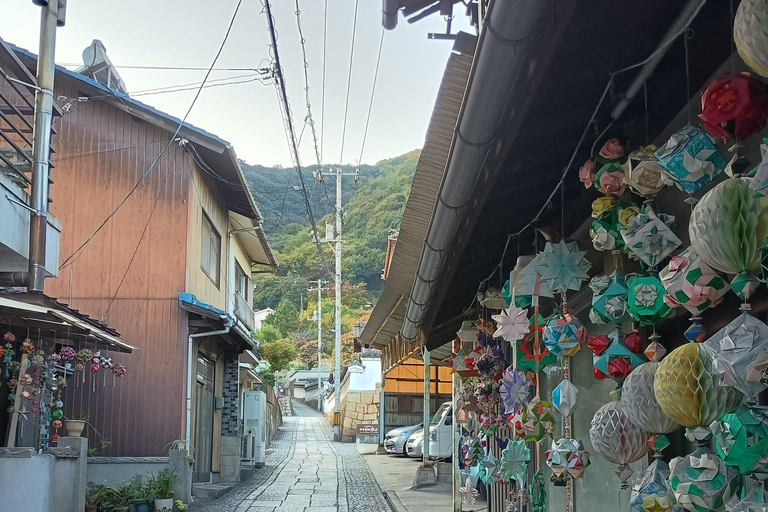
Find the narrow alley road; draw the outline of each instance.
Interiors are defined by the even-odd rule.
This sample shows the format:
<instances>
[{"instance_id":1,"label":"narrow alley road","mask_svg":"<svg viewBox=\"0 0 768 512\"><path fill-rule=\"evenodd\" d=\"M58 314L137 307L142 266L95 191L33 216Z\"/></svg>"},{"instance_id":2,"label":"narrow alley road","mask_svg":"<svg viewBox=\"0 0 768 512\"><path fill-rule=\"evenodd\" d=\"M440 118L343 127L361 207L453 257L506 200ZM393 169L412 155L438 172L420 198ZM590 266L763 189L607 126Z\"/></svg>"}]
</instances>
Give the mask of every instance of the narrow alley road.
<instances>
[{"instance_id":1,"label":"narrow alley road","mask_svg":"<svg viewBox=\"0 0 768 512\"><path fill-rule=\"evenodd\" d=\"M264 467L251 478L217 500L195 503L189 509L193 512L391 512L383 497L381 491L368 466L353 444L332 442L332 430L322 415L304 405L294 403L296 417L286 417Z\"/></svg>"}]
</instances>

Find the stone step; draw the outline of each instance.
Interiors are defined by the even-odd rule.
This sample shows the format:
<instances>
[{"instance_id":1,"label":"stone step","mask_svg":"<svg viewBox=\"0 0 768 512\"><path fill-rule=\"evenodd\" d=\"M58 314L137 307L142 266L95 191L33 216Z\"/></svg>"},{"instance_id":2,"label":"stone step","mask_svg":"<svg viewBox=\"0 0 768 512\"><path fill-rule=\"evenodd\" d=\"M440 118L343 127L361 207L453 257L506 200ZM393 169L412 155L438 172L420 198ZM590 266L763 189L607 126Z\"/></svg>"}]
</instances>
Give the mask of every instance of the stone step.
<instances>
[{"instance_id":1,"label":"stone step","mask_svg":"<svg viewBox=\"0 0 768 512\"><path fill-rule=\"evenodd\" d=\"M206 483L194 483L192 486L192 493L196 501L211 500L219 498L235 487L236 484L230 483L220 483L216 484Z\"/></svg>"}]
</instances>

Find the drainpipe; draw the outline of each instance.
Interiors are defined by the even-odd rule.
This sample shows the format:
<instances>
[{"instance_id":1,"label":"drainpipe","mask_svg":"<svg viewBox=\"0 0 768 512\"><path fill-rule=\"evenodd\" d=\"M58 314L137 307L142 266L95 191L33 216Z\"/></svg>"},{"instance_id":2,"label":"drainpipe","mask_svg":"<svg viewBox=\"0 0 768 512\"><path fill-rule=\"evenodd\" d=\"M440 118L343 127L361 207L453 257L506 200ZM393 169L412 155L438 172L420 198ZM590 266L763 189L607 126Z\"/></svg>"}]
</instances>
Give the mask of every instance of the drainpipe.
<instances>
[{"instance_id":1,"label":"drainpipe","mask_svg":"<svg viewBox=\"0 0 768 512\"><path fill-rule=\"evenodd\" d=\"M415 338L426 314L449 248L456 236L463 209L470 198L483 165L484 160L502 125L502 119L510 93L519 74L529 72L528 48L535 39L541 26L540 21L551 8L552 3L541 0L494 0L484 20L462 106L456 126L443 180L425 241L401 331L402 337L411 340Z\"/></svg>"},{"instance_id":2,"label":"drainpipe","mask_svg":"<svg viewBox=\"0 0 768 512\"><path fill-rule=\"evenodd\" d=\"M232 324L231 319L228 319L224 329L201 333L189 334L188 339L187 385L186 400L186 416L185 437L187 454L192 455L190 448L191 438L191 422L192 400L193 372L194 367L193 346L193 340L197 338L207 337L221 335L229 333Z\"/></svg>"},{"instance_id":3,"label":"drainpipe","mask_svg":"<svg viewBox=\"0 0 768 512\"><path fill-rule=\"evenodd\" d=\"M30 222L29 253L29 274L27 282L28 292L42 293L44 289L49 179L50 153L55 65L54 61L56 40L56 29L58 21L58 1L50 1L42 8L41 21L41 32L37 71L37 90L35 96L35 107L32 155L33 163L33 173L31 203L32 210Z\"/></svg>"},{"instance_id":4,"label":"drainpipe","mask_svg":"<svg viewBox=\"0 0 768 512\"><path fill-rule=\"evenodd\" d=\"M382 0L382 23L383 27L387 30L393 30L397 26L398 20L398 0Z\"/></svg>"}]
</instances>

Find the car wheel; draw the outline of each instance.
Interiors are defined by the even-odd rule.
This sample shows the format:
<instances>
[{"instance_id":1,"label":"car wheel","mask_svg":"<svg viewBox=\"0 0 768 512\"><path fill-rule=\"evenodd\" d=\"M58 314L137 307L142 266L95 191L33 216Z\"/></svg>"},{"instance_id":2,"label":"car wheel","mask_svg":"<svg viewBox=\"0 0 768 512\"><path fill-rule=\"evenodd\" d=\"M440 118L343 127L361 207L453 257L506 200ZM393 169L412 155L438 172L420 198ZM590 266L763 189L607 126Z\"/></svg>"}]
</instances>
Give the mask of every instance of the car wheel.
<instances>
[{"instance_id":1,"label":"car wheel","mask_svg":"<svg viewBox=\"0 0 768 512\"><path fill-rule=\"evenodd\" d=\"M407 450L407 441L403 446L403 454L406 458L410 458L409 457Z\"/></svg>"}]
</instances>

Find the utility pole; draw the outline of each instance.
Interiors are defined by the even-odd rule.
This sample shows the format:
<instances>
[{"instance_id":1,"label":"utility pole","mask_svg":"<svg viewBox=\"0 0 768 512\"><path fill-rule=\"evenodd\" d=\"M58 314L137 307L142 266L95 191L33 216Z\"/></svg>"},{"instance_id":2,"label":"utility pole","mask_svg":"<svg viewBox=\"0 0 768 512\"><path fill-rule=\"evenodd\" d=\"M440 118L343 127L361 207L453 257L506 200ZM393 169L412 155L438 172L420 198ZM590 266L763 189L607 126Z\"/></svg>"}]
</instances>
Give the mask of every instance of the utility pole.
<instances>
[{"instance_id":1,"label":"utility pole","mask_svg":"<svg viewBox=\"0 0 768 512\"><path fill-rule=\"evenodd\" d=\"M336 180L336 223L333 240L323 240L335 244L335 323L335 357L334 380L334 423L333 427L334 441L340 441L340 419L341 393L340 384L341 362L340 354L341 350L341 289L342 277L341 273L342 249L342 176L354 176L356 183L359 179L359 169L352 173L342 173L341 167L337 167L334 173L324 173L319 170L315 172L315 178L321 181L323 174L334 176Z\"/></svg>"},{"instance_id":2,"label":"utility pole","mask_svg":"<svg viewBox=\"0 0 768 512\"><path fill-rule=\"evenodd\" d=\"M317 308L315 312L317 324L318 351L317 374L318 402L318 411L321 412L322 408L321 395L320 393L321 389L321 365L322 343L322 291L328 290L322 286L327 283L319 278L316 282L317 288L315 289L310 289L307 291L317 291Z\"/></svg>"}]
</instances>

